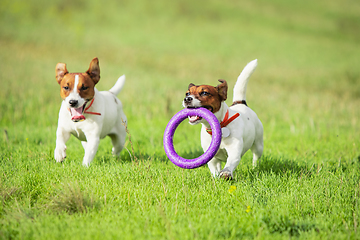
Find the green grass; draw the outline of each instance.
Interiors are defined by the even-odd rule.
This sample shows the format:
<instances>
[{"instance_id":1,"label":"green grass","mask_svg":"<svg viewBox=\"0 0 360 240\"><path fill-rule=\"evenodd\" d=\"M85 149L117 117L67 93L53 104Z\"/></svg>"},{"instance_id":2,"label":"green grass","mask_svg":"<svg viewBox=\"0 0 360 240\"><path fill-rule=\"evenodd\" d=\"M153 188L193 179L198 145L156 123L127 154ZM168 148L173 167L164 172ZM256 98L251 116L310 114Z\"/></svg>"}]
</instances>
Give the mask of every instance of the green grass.
<instances>
[{"instance_id":1,"label":"green grass","mask_svg":"<svg viewBox=\"0 0 360 240\"><path fill-rule=\"evenodd\" d=\"M334 1L230 1L86 1L82 0L48 1L0 1L0 238L5 239L290 239L359 239L360 152L359 148L360 44L360 4L355 0ZM216 85L218 79L226 79L231 89L245 63L258 58L258 68L251 78L248 88L247 102L257 113L264 125L265 150L259 167L252 169L250 152L245 155L236 171L235 181L228 182L212 178L207 167L190 170L178 168L168 160L163 150L162 137L167 122L181 108L181 102L189 83ZM119 95L129 122L130 143L128 135L126 149L117 157L111 156L111 139L104 139L91 166L87 168L82 167L83 150L79 141L72 137L68 143L67 157L64 163L58 165L53 158L58 111L61 101L54 71L57 62L66 62L69 72L85 71L94 56L100 59L101 79L97 87L100 91L109 89L120 75L126 74L127 80L124 91ZM183 123L175 134L175 148L182 156L195 157L202 153L199 134L200 128Z\"/></svg>"}]
</instances>

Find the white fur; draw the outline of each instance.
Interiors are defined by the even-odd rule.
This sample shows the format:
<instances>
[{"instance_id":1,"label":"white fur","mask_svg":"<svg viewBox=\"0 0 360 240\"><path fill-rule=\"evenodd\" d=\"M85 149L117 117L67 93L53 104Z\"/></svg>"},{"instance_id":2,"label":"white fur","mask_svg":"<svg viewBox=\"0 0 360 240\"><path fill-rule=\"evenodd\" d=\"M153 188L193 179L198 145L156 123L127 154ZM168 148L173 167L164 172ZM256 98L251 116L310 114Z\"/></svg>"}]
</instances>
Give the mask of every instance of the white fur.
<instances>
[{"instance_id":1,"label":"white fur","mask_svg":"<svg viewBox=\"0 0 360 240\"><path fill-rule=\"evenodd\" d=\"M112 153L117 156L123 148L125 143L127 119L122 109L122 103L116 96L121 90L125 81L125 76L121 76L112 89L111 87L112 92L106 91L99 91L95 88L94 102L88 111L100 113L102 115L83 114L87 118L81 122L72 122L66 100L63 101L60 109L58 123L56 145L54 156L57 162L61 162L66 156L66 143L72 134L80 140L81 140L85 153L83 160L83 165L88 166L95 156L101 139L107 136L111 137L113 146Z\"/></svg>"},{"instance_id":2,"label":"white fur","mask_svg":"<svg viewBox=\"0 0 360 240\"><path fill-rule=\"evenodd\" d=\"M78 102L76 106L81 106L85 104L85 99L81 98L81 97L77 91L77 87L79 83L79 76L77 75L75 75L74 86L73 91L66 97L64 101L66 104L67 108L69 108L71 107L69 103L71 99L72 100L77 100Z\"/></svg>"},{"instance_id":3,"label":"white fur","mask_svg":"<svg viewBox=\"0 0 360 240\"><path fill-rule=\"evenodd\" d=\"M192 101L192 106L195 107L201 107L201 101L197 99L194 95L189 95L189 98L190 96L193 100ZM186 107L186 105L183 100L182 105L184 107Z\"/></svg>"},{"instance_id":4,"label":"white fur","mask_svg":"<svg viewBox=\"0 0 360 240\"><path fill-rule=\"evenodd\" d=\"M253 166L256 166L257 160L261 157L263 150L263 127L261 122L254 111L242 103L230 107L224 102L222 102L220 110L214 113L220 123L224 118L228 109L229 111L229 118L237 113L241 114L226 127L230 130L230 136L222 138L220 148L214 158L208 162L208 166L213 176L220 176L224 175L233 177L233 172L240 162L242 156L243 156L250 148L253 154ZM249 78L257 66L257 60L254 60L246 65L246 66L239 76L234 88L234 101L238 101L245 100L246 94L246 89ZM204 151L206 151L210 145L212 136L207 133L206 128L210 129L210 125L204 120L202 122L201 137L201 144ZM221 171L221 162L226 162L224 167Z\"/></svg>"},{"instance_id":5,"label":"white fur","mask_svg":"<svg viewBox=\"0 0 360 240\"><path fill-rule=\"evenodd\" d=\"M114 94L114 95L118 95L122 89L125 83L125 75L122 75L122 76L118 78L117 82L115 84L109 91L110 92Z\"/></svg>"},{"instance_id":6,"label":"white fur","mask_svg":"<svg viewBox=\"0 0 360 240\"><path fill-rule=\"evenodd\" d=\"M227 126L230 131L230 136L222 139L219 151L212 160L208 162L208 166L214 177L222 174L225 172L233 177L233 172L240 162L242 156L243 156L250 148L253 154L253 166L256 166L257 160L261 157L263 150L263 127L255 112L248 107L242 104L240 104L230 107L229 108L225 102L222 102L222 106L216 115L221 122L225 115L227 110L229 110L229 118L238 112L241 115ZM204 151L206 151L210 145L211 139L211 135L207 134L206 128L211 128L207 122L202 122L201 139L201 144ZM227 162L226 163L222 171L221 170L221 161Z\"/></svg>"},{"instance_id":7,"label":"white fur","mask_svg":"<svg viewBox=\"0 0 360 240\"><path fill-rule=\"evenodd\" d=\"M234 87L233 101L246 100L246 93L248 80L252 74L255 70L257 66L257 59L254 60L248 63L240 74Z\"/></svg>"}]
</instances>

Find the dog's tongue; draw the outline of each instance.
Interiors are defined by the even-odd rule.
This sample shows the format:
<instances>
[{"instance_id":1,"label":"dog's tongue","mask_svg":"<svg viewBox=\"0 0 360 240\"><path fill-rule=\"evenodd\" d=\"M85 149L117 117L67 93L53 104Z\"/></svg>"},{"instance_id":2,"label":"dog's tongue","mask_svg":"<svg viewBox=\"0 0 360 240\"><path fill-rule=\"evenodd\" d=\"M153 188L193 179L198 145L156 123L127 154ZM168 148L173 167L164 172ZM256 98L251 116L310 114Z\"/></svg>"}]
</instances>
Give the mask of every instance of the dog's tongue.
<instances>
[{"instance_id":1,"label":"dog's tongue","mask_svg":"<svg viewBox=\"0 0 360 240\"><path fill-rule=\"evenodd\" d=\"M75 121L85 120L85 118L82 114L82 111L83 107L79 107L81 108L70 108L70 111L72 116L72 120Z\"/></svg>"},{"instance_id":2,"label":"dog's tongue","mask_svg":"<svg viewBox=\"0 0 360 240\"><path fill-rule=\"evenodd\" d=\"M189 121L192 122L196 122L196 121L201 119L201 117L197 116L189 116Z\"/></svg>"}]
</instances>

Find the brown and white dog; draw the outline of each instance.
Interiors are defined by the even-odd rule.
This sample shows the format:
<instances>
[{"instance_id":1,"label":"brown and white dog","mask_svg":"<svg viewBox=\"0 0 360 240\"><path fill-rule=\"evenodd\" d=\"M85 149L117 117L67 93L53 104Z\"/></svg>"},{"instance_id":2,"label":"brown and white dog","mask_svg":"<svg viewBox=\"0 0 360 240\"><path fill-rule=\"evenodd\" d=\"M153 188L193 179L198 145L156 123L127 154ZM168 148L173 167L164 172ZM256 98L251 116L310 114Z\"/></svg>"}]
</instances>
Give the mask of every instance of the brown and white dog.
<instances>
[{"instance_id":1,"label":"brown and white dog","mask_svg":"<svg viewBox=\"0 0 360 240\"><path fill-rule=\"evenodd\" d=\"M125 143L127 119L123 111L121 101L116 97L124 86L125 80L125 75L121 76L113 87L108 91L99 91L94 87L100 79L100 71L98 58L94 58L91 62L88 70L84 73L69 73L65 63L58 63L55 68L56 78L61 87L60 92L63 101L60 109L58 123L56 145L54 156L57 162L63 161L66 156L66 143L72 134L79 139L82 143L85 153L83 160L83 165L89 166L97 151L100 140L106 136L110 136L113 146L112 153L117 156L123 148Z\"/></svg>"},{"instance_id":2,"label":"brown and white dog","mask_svg":"<svg viewBox=\"0 0 360 240\"><path fill-rule=\"evenodd\" d=\"M243 156L250 148L253 154L253 166L256 166L257 160L261 157L263 150L263 127L261 122L254 111L247 106L246 99L246 89L249 78L257 66L257 60L254 60L249 63L245 67L238 78L234 88L233 103L230 108L226 103L228 86L226 80L218 80L222 83L215 87L207 85L198 85L190 84L186 93L186 96L183 101L184 108L192 108L203 107L213 112L221 124L222 130L222 140L219 150L213 159L208 162L208 166L214 177L219 176L225 179L232 179L234 171ZM200 123L202 124L201 135L201 144L204 151L207 150L211 142L211 131L209 123L205 120L198 116L189 116L189 123L193 125ZM225 167L221 170L221 162L226 161Z\"/></svg>"}]
</instances>

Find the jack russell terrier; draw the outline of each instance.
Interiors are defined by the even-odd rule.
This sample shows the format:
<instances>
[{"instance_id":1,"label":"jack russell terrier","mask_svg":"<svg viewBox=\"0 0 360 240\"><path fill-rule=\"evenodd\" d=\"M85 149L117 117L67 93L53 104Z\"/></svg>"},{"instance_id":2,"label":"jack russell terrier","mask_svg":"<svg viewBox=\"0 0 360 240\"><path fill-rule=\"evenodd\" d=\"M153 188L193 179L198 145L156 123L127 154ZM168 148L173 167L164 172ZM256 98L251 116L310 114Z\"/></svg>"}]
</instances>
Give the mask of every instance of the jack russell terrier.
<instances>
[{"instance_id":1,"label":"jack russell terrier","mask_svg":"<svg viewBox=\"0 0 360 240\"><path fill-rule=\"evenodd\" d=\"M233 103L230 108L226 103L228 86L226 80L219 80L220 84L215 87L207 85L198 85L190 84L186 93L186 96L183 101L184 108L192 108L203 107L213 112L221 124L222 132L222 138L219 150L213 159L208 162L208 166L213 176L218 176L225 179L232 179L234 171L243 156L250 148L253 154L253 166L256 166L257 160L261 157L263 150L263 127L261 122L254 111L247 106L246 99L246 89L249 78L254 71L257 65L257 60L254 60L246 65L238 78L234 88ZM201 144L204 151L206 151L210 145L212 137L209 123L205 120L198 116L189 116L189 123L193 125L200 123L202 124L201 135ZM225 167L221 170L221 162L226 161Z\"/></svg>"},{"instance_id":2,"label":"jack russell terrier","mask_svg":"<svg viewBox=\"0 0 360 240\"><path fill-rule=\"evenodd\" d=\"M80 140L85 151L82 165L89 166L97 151L100 140L109 135L113 144L112 153L117 156L123 148L125 143L127 119L123 111L121 101L116 97L124 86L125 80L125 75L121 76L113 87L108 91L99 91L94 87L100 81L100 71L98 58L94 58L91 62L88 70L84 73L68 73L65 63L58 63L55 68L56 78L61 87L60 94L63 100L59 113L58 126L56 134L56 147L54 155L57 162L62 162L66 156L66 143L72 134Z\"/></svg>"}]
</instances>

